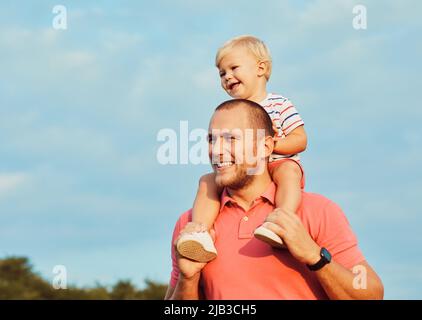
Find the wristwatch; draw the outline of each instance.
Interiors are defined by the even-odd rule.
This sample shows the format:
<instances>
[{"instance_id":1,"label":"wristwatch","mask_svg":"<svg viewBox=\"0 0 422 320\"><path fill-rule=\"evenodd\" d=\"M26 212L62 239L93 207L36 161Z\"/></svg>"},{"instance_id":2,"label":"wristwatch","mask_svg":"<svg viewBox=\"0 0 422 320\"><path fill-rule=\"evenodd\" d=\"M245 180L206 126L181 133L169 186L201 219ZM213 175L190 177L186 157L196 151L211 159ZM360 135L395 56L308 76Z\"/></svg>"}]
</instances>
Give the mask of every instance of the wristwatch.
<instances>
[{"instance_id":1,"label":"wristwatch","mask_svg":"<svg viewBox=\"0 0 422 320\"><path fill-rule=\"evenodd\" d=\"M327 264L331 262L331 255L327 249L323 247L322 246L320 253L321 259L316 263L312 265L307 265L308 267L311 271L315 271L319 270L325 266Z\"/></svg>"}]
</instances>

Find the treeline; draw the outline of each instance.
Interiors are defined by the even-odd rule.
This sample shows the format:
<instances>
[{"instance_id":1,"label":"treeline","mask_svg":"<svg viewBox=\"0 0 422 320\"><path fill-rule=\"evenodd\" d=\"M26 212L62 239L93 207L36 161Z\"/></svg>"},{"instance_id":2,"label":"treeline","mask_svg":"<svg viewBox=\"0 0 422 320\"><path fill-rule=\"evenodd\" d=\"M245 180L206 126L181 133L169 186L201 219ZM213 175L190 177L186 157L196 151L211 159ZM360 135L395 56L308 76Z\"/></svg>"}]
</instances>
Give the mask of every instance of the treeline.
<instances>
[{"instance_id":1,"label":"treeline","mask_svg":"<svg viewBox=\"0 0 422 320\"><path fill-rule=\"evenodd\" d=\"M98 299L102 300L113 299L119 300L128 299L163 299L168 285L166 285L154 282L150 280L145 281L145 288L141 290L136 287L130 280L120 280L109 288L100 284L90 288L79 288L68 284L67 289L54 289L51 283L43 279L40 275L33 271L33 268L29 261L26 257L8 257L0 260L0 299L22 299L26 300L39 299L47 299L51 300L64 299L75 299L79 300L86 299Z\"/></svg>"}]
</instances>

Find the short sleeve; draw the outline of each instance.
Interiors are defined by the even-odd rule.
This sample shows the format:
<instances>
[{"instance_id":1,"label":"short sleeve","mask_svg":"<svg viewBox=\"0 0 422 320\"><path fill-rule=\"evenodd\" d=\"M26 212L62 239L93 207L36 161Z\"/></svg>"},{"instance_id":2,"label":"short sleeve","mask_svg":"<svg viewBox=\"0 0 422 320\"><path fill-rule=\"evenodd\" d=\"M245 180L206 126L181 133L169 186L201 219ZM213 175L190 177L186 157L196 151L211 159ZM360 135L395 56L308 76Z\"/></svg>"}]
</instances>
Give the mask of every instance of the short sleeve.
<instances>
[{"instance_id":1,"label":"short sleeve","mask_svg":"<svg viewBox=\"0 0 422 320\"><path fill-rule=\"evenodd\" d=\"M349 222L340 207L330 200L329 200L322 211L322 215L319 227L319 231L315 240L319 245L328 249L332 256L333 260L349 269L365 260L364 256L358 246L357 238L352 230Z\"/></svg>"},{"instance_id":2,"label":"short sleeve","mask_svg":"<svg viewBox=\"0 0 422 320\"><path fill-rule=\"evenodd\" d=\"M280 115L280 127L284 135L287 135L295 129L300 126L304 125L304 122L296 108L290 100L286 100L282 105L278 106L278 110Z\"/></svg>"},{"instance_id":3,"label":"short sleeve","mask_svg":"<svg viewBox=\"0 0 422 320\"><path fill-rule=\"evenodd\" d=\"M176 240L180 233L180 232L191 219L191 210L188 211L182 214L176 223L174 229L171 242L171 251L172 265L172 269L170 277L170 286L174 288L176 285L179 275L179 269L177 263L176 253L174 245L175 240Z\"/></svg>"}]
</instances>

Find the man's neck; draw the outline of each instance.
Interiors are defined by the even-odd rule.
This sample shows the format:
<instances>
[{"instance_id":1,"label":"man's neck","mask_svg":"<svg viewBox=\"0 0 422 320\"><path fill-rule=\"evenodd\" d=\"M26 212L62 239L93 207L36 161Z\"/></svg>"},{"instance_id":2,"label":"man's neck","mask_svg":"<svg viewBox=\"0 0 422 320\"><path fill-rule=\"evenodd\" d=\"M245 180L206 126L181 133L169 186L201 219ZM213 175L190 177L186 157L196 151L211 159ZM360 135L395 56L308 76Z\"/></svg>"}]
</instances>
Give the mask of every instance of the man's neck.
<instances>
[{"instance_id":1,"label":"man's neck","mask_svg":"<svg viewBox=\"0 0 422 320\"><path fill-rule=\"evenodd\" d=\"M254 176L252 182L243 188L235 190L228 188L227 190L229 195L245 210L249 210L253 203L253 201L266 191L272 181L271 177L266 169L263 174Z\"/></svg>"}]
</instances>

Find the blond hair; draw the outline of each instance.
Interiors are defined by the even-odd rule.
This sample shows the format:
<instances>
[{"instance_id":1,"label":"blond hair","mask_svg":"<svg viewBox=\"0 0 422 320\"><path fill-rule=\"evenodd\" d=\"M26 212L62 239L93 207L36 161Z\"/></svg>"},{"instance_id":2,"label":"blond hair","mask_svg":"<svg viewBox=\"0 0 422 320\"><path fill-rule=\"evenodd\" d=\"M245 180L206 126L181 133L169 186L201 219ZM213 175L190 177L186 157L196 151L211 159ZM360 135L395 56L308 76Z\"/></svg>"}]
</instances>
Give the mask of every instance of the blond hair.
<instances>
[{"instance_id":1,"label":"blond hair","mask_svg":"<svg viewBox=\"0 0 422 320\"><path fill-rule=\"evenodd\" d=\"M265 75L267 81L269 80L271 73L272 65L272 61L269 49L266 46L263 41L253 36L249 35L243 35L231 39L223 44L223 46L218 49L216 56L215 63L217 68L223 57L231 50L235 48L242 47L246 49L256 57L259 62L266 62L267 66L267 71Z\"/></svg>"}]
</instances>

